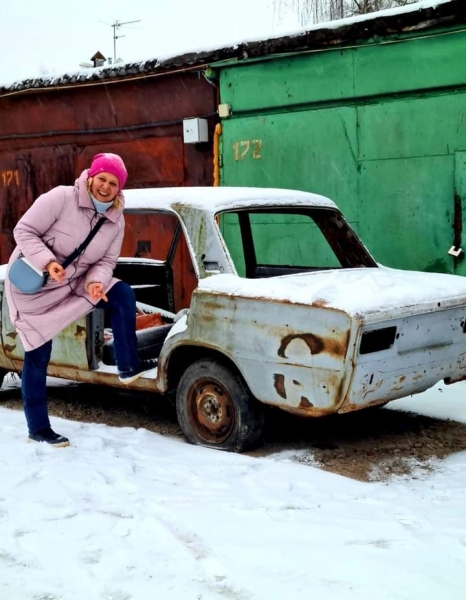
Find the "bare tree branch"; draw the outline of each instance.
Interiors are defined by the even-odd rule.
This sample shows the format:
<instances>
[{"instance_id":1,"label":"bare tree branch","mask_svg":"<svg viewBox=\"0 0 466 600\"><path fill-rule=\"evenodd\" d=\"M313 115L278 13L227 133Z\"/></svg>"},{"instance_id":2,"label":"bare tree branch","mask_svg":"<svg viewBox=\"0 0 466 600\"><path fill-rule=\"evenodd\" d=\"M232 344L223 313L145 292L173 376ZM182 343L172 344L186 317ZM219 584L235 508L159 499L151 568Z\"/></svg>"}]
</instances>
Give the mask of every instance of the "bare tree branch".
<instances>
[{"instance_id":1,"label":"bare tree branch","mask_svg":"<svg viewBox=\"0 0 466 600\"><path fill-rule=\"evenodd\" d=\"M398 7L413 3L418 0L272 0L275 9L279 19L283 17L287 12L293 11L297 14L300 21L303 26L324 21L330 21L352 16L371 13L382 9Z\"/></svg>"}]
</instances>

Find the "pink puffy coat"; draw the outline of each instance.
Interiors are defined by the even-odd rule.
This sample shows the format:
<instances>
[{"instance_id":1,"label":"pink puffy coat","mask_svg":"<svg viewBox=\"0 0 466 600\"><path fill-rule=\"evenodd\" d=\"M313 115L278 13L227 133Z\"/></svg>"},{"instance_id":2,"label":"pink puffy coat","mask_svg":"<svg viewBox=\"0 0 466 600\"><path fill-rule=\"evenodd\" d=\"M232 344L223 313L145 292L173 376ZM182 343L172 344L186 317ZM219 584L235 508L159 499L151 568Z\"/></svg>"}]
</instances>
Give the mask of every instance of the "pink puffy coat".
<instances>
[{"instance_id":1,"label":"pink puffy coat","mask_svg":"<svg viewBox=\"0 0 466 600\"><path fill-rule=\"evenodd\" d=\"M83 242L98 219L103 217L106 221L80 257L67 267L66 276L60 285L50 278L46 284L37 294L23 294L9 281L7 272L5 286L11 321L14 325L26 350L30 351L50 340L75 320L89 313L97 302L92 302L86 290L87 283L100 281L107 292L118 280L111 276L122 246L124 231L124 220L122 207L109 209L104 215L97 214L87 189L88 170L84 170L73 186L59 186L40 196L18 222L14 230L14 236L17 246L10 257L9 265L17 258L20 252L41 271L51 261L61 263Z\"/></svg>"}]
</instances>

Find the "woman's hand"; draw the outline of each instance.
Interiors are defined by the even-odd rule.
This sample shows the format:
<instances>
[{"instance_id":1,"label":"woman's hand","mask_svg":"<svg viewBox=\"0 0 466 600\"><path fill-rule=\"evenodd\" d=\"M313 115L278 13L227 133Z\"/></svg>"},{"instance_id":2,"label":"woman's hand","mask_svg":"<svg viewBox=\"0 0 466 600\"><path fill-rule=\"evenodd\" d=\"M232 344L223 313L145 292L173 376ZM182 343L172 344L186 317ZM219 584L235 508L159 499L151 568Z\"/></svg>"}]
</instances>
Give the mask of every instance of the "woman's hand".
<instances>
[{"instance_id":1,"label":"woman's hand","mask_svg":"<svg viewBox=\"0 0 466 600\"><path fill-rule=\"evenodd\" d=\"M101 300L108 301L107 297L104 293L104 287L102 283L96 282L92 282L87 285L87 291L93 301Z\"/></svg>"},{"instance_id":2,"label":"woman's hand","mask_svg":"<svg viewBox=\"0 0 466 600\"><path fill-rule=\"evenodd\" d=\"M66 272L60 264L54 261L52 261L46 265L45 270L49 273L49 277L61 285L62 281L66 274Z\"/></svg>"}]
</instances>

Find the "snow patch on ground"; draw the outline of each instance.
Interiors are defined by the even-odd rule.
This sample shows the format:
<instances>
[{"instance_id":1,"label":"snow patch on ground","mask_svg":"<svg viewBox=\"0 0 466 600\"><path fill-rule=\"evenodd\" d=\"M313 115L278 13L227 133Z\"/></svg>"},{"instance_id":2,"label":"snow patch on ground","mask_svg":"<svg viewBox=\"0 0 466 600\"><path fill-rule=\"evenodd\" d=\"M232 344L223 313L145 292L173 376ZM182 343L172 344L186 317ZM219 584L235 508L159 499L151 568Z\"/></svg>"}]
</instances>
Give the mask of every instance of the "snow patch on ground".
<instances>
[{"instance_id":1,"label":"snow patch on ground","mask_svg":"<svg viewBox=\"0 0 466 600\"><path fill-rule=\"evenodd\" d=\"M321 600L412 600L457 600L463 597L466 583L466 451L431 464L431 469L422 468L410 478L397 477L382 483L363 483L295 462L287 452L259 458L193 447L181 440L166 438L143 429L119 428L54 419L55 428L71 437L72 447L59 450L27 441L23 413L0 407L0 596L9 600L53 599L74 600L91 599L146 600L153 597L178 600L276 600L285 598L308 600L310 591ZM436 390L392 404L409 411L422 405L425 413L440 412L447 418L466 420L463 400L465 385L461 384Z\"/></svg>"}]
</instances>

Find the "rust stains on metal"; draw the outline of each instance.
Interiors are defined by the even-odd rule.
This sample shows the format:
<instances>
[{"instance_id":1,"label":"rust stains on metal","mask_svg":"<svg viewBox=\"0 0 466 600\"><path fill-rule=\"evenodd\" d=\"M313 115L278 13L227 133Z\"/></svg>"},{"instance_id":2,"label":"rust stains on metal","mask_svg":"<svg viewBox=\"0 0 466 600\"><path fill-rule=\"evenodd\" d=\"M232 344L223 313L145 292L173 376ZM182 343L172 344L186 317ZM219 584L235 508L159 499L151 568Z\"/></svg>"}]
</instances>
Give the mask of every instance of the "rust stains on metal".
<instances>
[{"instance_id":1,"label":"rust stains on metal","mask_svg":"<svg viewBox=\"0 0 466 600\"><path fill-rule=\"evenodd\" d=\"M337 405L340 403L340 399L343 398L344 389L345 385L345 378L342 376L340 376L335 383L336 384L336 388L335 401Z\"/></svg>"},{"instance_id":2,"label":"rust stains on metal","mask_svg":"<svg viewBox=\"0 0 466 600\"><path fill-rule=\"evenodd\" d=\"M183 144L182 119L188 114L207 118L210 133L217 121L216 109L217 105L216 89L196 73L187 72L179 75L134 82L119 82L112 90L120 89L119 93L110 94L106 85L58 90L54 84L52 94L41 94L34 85L34 92L21 98L0 99L1 136L0 151L4 173L11 173L11 185L0 185L0 262L6 263L15 246L12 231L17 222L39 195L58 185L72 185L81 172L88 167L94 155L102 151L115 151L122 156L132 177L129 186L135 188L205 186L211 185L212 143L208 142L202 150ZM151 241L151 257L155 257L159 248L167 249L159 240L160 228L151 228L147 216L137 215L134 219L134 230L127 226L125 230L124 256L139 257L141 252L138 242ZM174 258L173 272L178 263L190 256L183 248ZM184 282L174 281L175 306L180 296ZM63 110L63 106L80 107L75 111ZM188 282L191 286L195 273L190 273ZM32 84L29 80L24 82L26 88ZM49 164L54 164L57 168L49 169ZM183 272L189 268L183 264Z\"/></svg>"},{"instance_id":3,"label":"rust stains on metal","mask_svg":"<svg viewBox=\"0 0 466 600\"><path fill-rule=\"evenodd\" d=\"M322 338L311 333L297 334L290 334L284 337L278 350L278 355L283 358L287 358L286 351L290 343L297 339L304 341L307 345L312 355L316 355L324 352L330 355L337 356L345 356L349 339L349 331L346 331L343 339L327 337L329 338Z\"/></svg>"},{"instance_id":4,"label":"rust stains on metal","mask_svg":"<svg viewBox=\"0 0 466 600\"><path fill-rule=\"evenodd\" d=\"M284 375L280 374L274 374L274 386L279 396L285 399L287 398L285 386L285 379Z\"/></svg>"},{"instance_id":5,"label":"rust stains on metal","mask_svg":"<svg viewBox=\"0 0 466 600\"><path fill-rule=\"evenodd\" d=\"M311 304L312 307L319 308L327 307L328 303L326 300L318 298Z\"/></svg>"},{"instance_id":6,"label":"rust stains on metal","mask_svg":"<svg viewBox=\"0 0 466 600\"><path fill-rule=\"evenodd\" d=\"M202 321L209 323L213 322L218 323L218 318L215 314L214 316L213 314L203 310L202 315Z\"/></svg>"},{"instance_id":7,"label":"rust stains on metal","mask_svg":"<svg viewBox=\"0 0 466 600\"><path fill-rule=\"evenodd\" d=\"M313 408L314 406L306 397L302 396L301 399L300 403L299 408L303 409L308 408Z\"/></svg>"},{"instance_id":8,"label":"rust stains on metal","mask_svg":"<svg viewBox=\"0 0 466 600\"><path fill-rule=\"evenodd\" d=\"M208 297L202 299L202 307L204 312L208 313L222 309L222 305L218 302L213 300L208 299Z\"/></svg>"},{"instance_id":9,"label":"rust stains on metal","mask_svg":"<svg viewBox=\"0 0 466 600\"><path fill-rule=\"evenodd\" d=\"M341 377L336 385L336 392L334 398L335 398L334 407L334 412L343 413L347 411L346 408L348 404L348 391L347 389L346 394L343 398L346 382L345 377ZM340 402L341 398L343 400Z\"/></svg>"},{"instance_id":10,"label":"rust stains on metal","mask_svg":"<svg viewBox=\"0 0 466 600\"><path fill-rule=\"evenodd\" d=\"M331 355L336 356L345 356L347 349L349 341L350 332L346 331L343 339L334 338L330 338L326 340L325 347L325 352Z\"/></svg>"},{"instance_id":11,"label":"rust stains on metal","mask_svg":"<svg viewBox=\"0 0 466 600\"><path fill-rule=\"evenodd\" d=\"M75 335L77 337L81 337L86 335L86 328L80 325L77 325Z\"/></svg>"},{"instance_id":12,"label":"rust stains on metal","mask_svg":"<svg viewBox=\"0 0 466 600\"><path fill-rule=\"evenodd\" d=\"M50 364L48 372L51 377L58 377L78 382L89 383L100 385L107 385L124 389L139 390L150 392L160 392L157 379L149 378L140 378L130 384L126 384L119 381L118 375L115 373L101 372L78 367L70 367L66 365L54 364ZM21 363L15 361L18 370L21 370Z\"/></svg>"},{"instance_id":13,"label":"rust stains on metal","mask_svg":"<svg viewBox=\"0 0 466 600\"><path fill-rule=\"evenodd\" d=\"M404 375L403 375L399 378L399 382L402 383L406 380L406 376Z\"/></svg>"},{"instance_id":14,"label":"rust stains on metal","mask_svg":"<svg viewBox=\"0 0 466 600\"><path fill-rule=\"evenodd\" d=\"M318 354L323 351L325 346L321 338L311 333L305 334L290 334L284 337L278 351L278 355L283 358L287 358L285 353L288 346L291 342L297 339L303 340L308 346L310 351L312 355Z\"/></svg>"},{"instance_id":15,"label":"rust stains on metal","mask_svg":"<svg viewBox=\"0 0 466 600\"><path fill-rule=\"evenodd\" d=\"M369 402L362 405L356 404L344 404L338 411L338 413L342 414L344 413L353 412L371 407L383 405L387 403L386 399L377 400Z\"/></svg>"},{"instance_id":16,"label":"rust stains on metal","mask_svg":"<svg viewBox=\"0 0 466 600\"><path fill-rule=\"evenodd\" d=\"M333 409L322 408L318 408L311 406L302 407L302 406L293 407L282 405L279 407L286 412L292 414L303 417L312 417L310 418L325 416L335 413Z\"/></svg>"}]
</instances>

